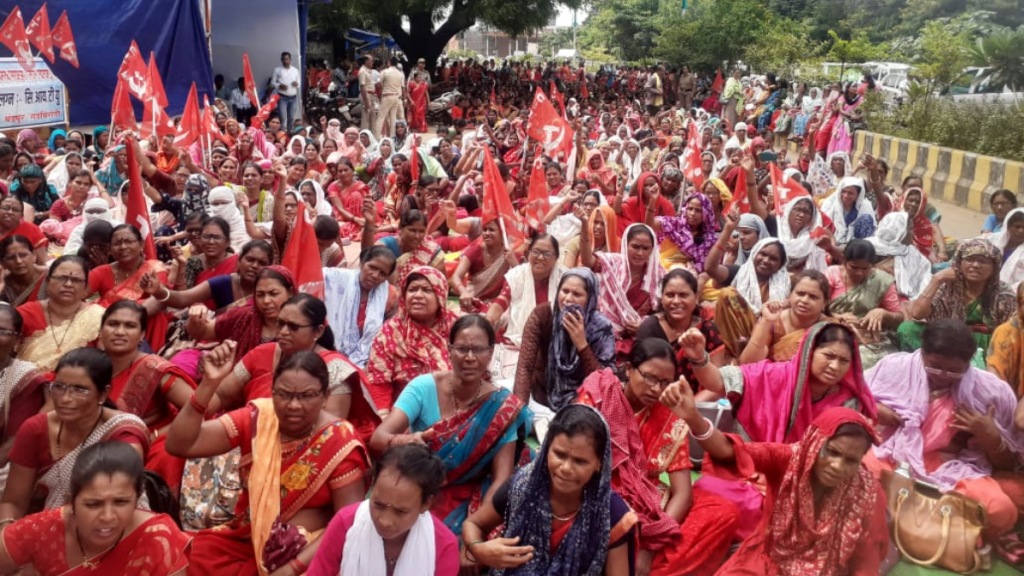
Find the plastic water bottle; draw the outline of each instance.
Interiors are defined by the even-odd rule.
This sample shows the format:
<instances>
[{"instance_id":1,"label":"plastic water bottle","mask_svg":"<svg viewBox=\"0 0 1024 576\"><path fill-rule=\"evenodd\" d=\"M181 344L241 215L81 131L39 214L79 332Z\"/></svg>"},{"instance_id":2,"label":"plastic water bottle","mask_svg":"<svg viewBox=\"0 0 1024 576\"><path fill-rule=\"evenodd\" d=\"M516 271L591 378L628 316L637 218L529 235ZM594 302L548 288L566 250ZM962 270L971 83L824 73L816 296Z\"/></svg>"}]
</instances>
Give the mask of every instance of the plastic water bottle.
<instances>
[{"instance_id":1,"label":"plastic water bottle","mask_svg":"<svg viewBox=\"0 0 1024 576\"><path fill-rule=\"evenodd\" d=\"M912 472L909 463L905 462L900 462L894 473L908 479L912 479Z\"/></svg>"}]
</instances>

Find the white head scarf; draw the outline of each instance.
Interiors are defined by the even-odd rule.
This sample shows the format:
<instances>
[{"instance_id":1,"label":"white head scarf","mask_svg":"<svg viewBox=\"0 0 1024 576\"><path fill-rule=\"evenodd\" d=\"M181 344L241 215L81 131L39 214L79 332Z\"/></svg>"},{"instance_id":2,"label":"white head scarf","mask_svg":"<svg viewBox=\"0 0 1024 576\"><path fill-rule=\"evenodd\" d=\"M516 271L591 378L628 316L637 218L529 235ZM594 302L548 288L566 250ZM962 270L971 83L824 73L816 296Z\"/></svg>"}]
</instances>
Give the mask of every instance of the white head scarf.
<instances>
[{"instance_id":1,"label":"white head scarf","mask_svg":"<svg viewBox=\"0 0 1024 576\"><path fill-rule=\"evenodd\" d=\"M119 224L114 218L113 213L107 201L102 198L91 198L84 203L83 210L82 222L72 230L64 247L64 254L72 254L77 252L82 246L82 239L85 229L89 223L100 220L106 221L115 226Z\"/></svg>"},{"instance_id":2,"label":"white head scarf","mask_svg":"<svg viewBox=\"0 0 1024 576\"><path fill-rule=\"evenodd\" d=\"M845 213L842 203L841 193L844 188L855 186L858 190L858 195L854 202L853 209L857 210L857 218L866 213L874 221L874 208L867 199L863 178L847 176L839 181L834 192L821 203L821 211L831 219L835 228L835 241L838 246L845 245L854 239L854 230L846 224Z\"/></svg>"},{"instance_id":3,"label":"white head scarf","mask_svg":"<svg viewBox=\"0 0 1024 576\"><path fill-rule=\"evenodd\" d=\"M230 246L238 254L243 245L251 239L246 230L244 218L237 206L234 191L226 186L219 186L212 189L208 195L209 205L209 214L224 219L229 224L230 232ZM215 201L227 200L228 204L214 205Z\"/></svg>"},{"instance_id":4,"label":"white head scarf","mask_svg":"<svg viewBox=\"0 0 1024 576\"><path fill-rule=\"evenodd\" d=\"M318 215L332 216L333 212L333 209L331 205L326 199L323 188L317 181L310 179L301 181L298 188L299 200L302 201L301 194L301 190L304 185L308 183L312 185L314 189L316 197L316 203L315 208Z\"/></svg>"},{"instance_id":5,"label":"white head scarf","mask_svg":"<svg viewBox=\"0 0 1024 576\"><path fill-rule=\"evenodd\" d=\"M373 133L369 129L365 129L359 132L359 136L365 135L368 137L369 145L364 147L364 153L372 153L376 151L379 144ZM362 142L360 138L360 143Z\"/></svg>"},{"instance_id":6,"label":"white head scarf","mask_svg":"<svg viewBox=\"0 0 1024 576\"><path fill-rule=\"evenodd\" d=\"M338 573L348 575L373 576L387 576L387 563L384 547L384 541L377 531L370 515L370 500L364 500L357 508L352 525L346 533L341 562ZM403 576L415 574L425 576L434 576L436 563L434 523L431 513L427 511L420 514L407 535L405 543L394 567L394 574Z\"/></svg>"},{"instance_id":7,"label":"white head scarf","mask_svg":"<svg viewBox=\"0 0 1024 576\"><path fill-rule=\"evenodd\" d=\"M760 286L754 266L756 255L766 246L780 241L772 237L760 239L751 250L749 257L737 272L732 285L750 307L755 315L759 314L763 305ZM768 283L769 301L783 301L789 296L791 285L787 268L787 263L784 259L778 271L769 278Z\"/></svg>"},{"instance_id":8,"label":"white head scarf","mask_svg":"<svg viewBox=\"0 0 1024 576\"><path fill-rule=\"evenodd\" d=\"M931 281L931 263L915 246L903 244L907 229L908 214L902 210L888 213L880 222L874 236L867 239L873 245L877 256L894 258L894 270L897 289L900 294L912 299L918 297Z\"/></svg>"},{"instance_id":9,"label":"white head scarf","mask_svg":"<svg viewBox=\"0 0 1024 576\"><path fill-rule=\"evenodd\" d=\"M795 260L807 259L806 268L824 272L828 266L824 250L817 246L816 241L810 235L811 231L822 225L822 220L818 209L810 198L801 195L784 205L782 217L777 219L778 238L782 241L786 249L787 257L790 261ZM811 205L813 214L810 223L803 229L795 233L790 229L789 216L796 204L802 201L807 202Z\"/></svg>"},{"instance_id":10,"label":"white head scarf","mask_svg":"<svg viewBox=\"0 0 1024 576\"><path fill-rule=\"evenodd\" d=\"M300 135L294 135L289 141L282 156L286 159L304 155L306 144L306 140L304 136ZM293 151L293 145L297 142L301 143L301 150L297 155Z\"/></svg>"},{"instance_id":11,"label":"white head scarf","mask_svg":"<svg viewBox=\"0 0 1024 576\"><path fill-rule=\"evenodd\" d=\"M1000 279L1016 291L1017 286L1024 278L1024 244L1016 248L1007 258L1004 254L1004 258L1000 272ZM1024 208L1017 208L1010 211L1004 218L1000 232L991 235L989 239L991 243L1003 253L1005 252L1009 239L1009 225L1011 217L1017 214L1024 215Z\"/></svg>"},{"instance_id":12,"label":"white head scarf","mask_svg":"<svg viewBox=\"0 0 1024 576\"><path fill-rule=\"evenodd\" d=\"M770 234L762 218L756 214L750 213L740 214L739 221L736 228L743 228L757 230L759 241L770 237ZM744 252L741 246L737 252L735 264L742 265L753 255L753 246L749 254Z\"/></svg>"},{"instance_id":13,"label":"white head scarf","mask_svg":"<svg viewBox=\"0 0 1024 576\"><path fill-rule=\"evenodd\" d=\"M627 185L633 184L642 172L643 149L635 139L630 139L622 145L620 155L621 163L625 170ZM638 149L635 157L630 157L626 147L630 144L636 145Z\"/></svg>"},{"instance_id":14,"label":"white head scarf","mask_svg":"<svg viewBox=\"0 0 1024 576\"><path fill-rule=\"evenodd\" d=\"M64 197L67 186L70 182L71 178L67 165L67 159L73 155L82 160L82 155L77 152L71 152L63 156L60 161L46 176L47 183L53 186L60 196Z\"/></svg>"}]
</instances>

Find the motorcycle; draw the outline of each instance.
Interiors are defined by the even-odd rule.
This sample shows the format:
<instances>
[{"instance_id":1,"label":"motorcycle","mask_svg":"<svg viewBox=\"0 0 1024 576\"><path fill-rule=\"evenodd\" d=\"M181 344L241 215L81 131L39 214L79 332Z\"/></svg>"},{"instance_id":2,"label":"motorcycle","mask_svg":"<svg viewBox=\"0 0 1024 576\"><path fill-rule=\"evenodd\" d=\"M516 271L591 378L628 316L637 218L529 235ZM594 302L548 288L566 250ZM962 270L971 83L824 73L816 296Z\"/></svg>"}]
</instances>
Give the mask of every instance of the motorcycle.
<instances>
[{"instance_id":1,"label":"motorcycle","mask_svg":"<svg viewBox=\"0 0 1024 576\"><path fill-rule=\"evenodd\" d=\"M362 110L362 101L358 98L349 98L341 91L339 82L332 81L326 91L311 90L307 93L305 105L305 113L308 125L319 125L319 119L325 116L328 120L337 119L342 123L342 131L350 126L359 126Z\"/></svg>"},{"instance_id":2,"label":"motorcycle","mask_svg":"<svg viewBox=\"0 0 1024 576\"><path fill-rule=\"evenodd\" d=\"M427 110L427 123L433 125L444 125L451 124L451 118L449 112L462 94L457 89L445 93L428 103Z\"/></svg>"}]
</instances>

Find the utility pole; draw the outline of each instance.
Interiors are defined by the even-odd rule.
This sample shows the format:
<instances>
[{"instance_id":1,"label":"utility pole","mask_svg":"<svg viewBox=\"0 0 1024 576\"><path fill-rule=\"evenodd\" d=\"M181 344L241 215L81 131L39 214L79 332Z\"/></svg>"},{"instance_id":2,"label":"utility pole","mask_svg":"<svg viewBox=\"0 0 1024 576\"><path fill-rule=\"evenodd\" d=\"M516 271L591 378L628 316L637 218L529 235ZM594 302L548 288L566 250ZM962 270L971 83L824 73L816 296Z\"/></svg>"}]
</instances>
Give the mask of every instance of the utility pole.
<instances>
[{"instance_id":1,"label":"utility pole","mask_svg":"<svg viewBox=\"0 0 1024 576\"><path fill-rule=\"evenodd\" d=\"M573 15L572 30L573 34L572 41L572 46L574 53L577 48L577 11L574 7L573 11Z\"/></svg>"}]
</instances>

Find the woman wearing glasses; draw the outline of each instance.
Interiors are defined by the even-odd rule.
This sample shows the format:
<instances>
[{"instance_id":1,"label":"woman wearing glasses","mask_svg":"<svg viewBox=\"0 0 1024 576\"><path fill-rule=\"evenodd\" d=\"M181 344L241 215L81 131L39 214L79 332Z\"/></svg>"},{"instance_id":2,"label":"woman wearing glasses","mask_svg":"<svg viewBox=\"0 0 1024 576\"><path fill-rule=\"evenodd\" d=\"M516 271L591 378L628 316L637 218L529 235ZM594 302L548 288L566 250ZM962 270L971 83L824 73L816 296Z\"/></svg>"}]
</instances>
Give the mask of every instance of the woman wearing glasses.
<instances>
[{"instance_id":1,"label":"woman wearing glasses","mask_svg":"<svg viewBox=\"0 0 1024 576\"><path fill-rule=\"evenodd\" d=\"M104 308L98 305L83 302L87 294L88 266L83 258L73 255L64 255L55 260L47 272L45 289L47 297L42 300L29 302L17 308L25 321L21 332L23 339L18 351L18 358L31 362L44 371L52 371L65 352L86 346L95 341L98 335Z\"/></svg>"},{"instance_id":2,"label":"woman wearing glasses","mask_svg":"<svg viewBox=\"0 0 1024 576\"><path fill-rule=\"evenodd\" d=\"M508 390L489 382L488 369L495 342L495 332L483 315L472 314L460 318L453 324L448 341L452 370L433 371L416 377L402 390L393 408L371 439L369 448L379 455L392 446L415 443L424 444L442 459L445 465L446 479L444 487L434 499L431 509L456 535L461 533L462 523L469 513L471 502L488 502L494 491L511 476L521 447L528 431L529 412L524 403Z\"/></svg>"},{"instance_id":3,"label":"woman wearing glasses","mask_svg":"<svg viewBox=\"0 0 1024 576\"><path fill-rule=\"evenodd\" d=\"M149 431L140 417L111 408L108 399L113 370L110 358L103 352L94 348L78 348L64 355L57 366L53 382L48 385L53 410L34 415L23 423L16 434L10 453L11 468L0 504L0 520L21 518L28 513L60 507L66 503L70 488L71 471L79 454L84 448L100 442L119 441L129 443L144 458L149 446Z\"/></svg>"},{"instance_id":4,"label":"woman wearing glasses","mask_svg":"<svg viewBox=\"0 0 1024 576\"><path fill-rule=\"evenodd\" d=\"M148 260L145 255L143 237L140 231L132 224L122 224L114 228L111 240L111 252L114 262L97 267L89 272L89 291L98 294L99 298L97 303L105 308L122 299L143 302L148 296L141 287L141 278L150 273L156 274L166 285L167 273L164 264L158 260ZM158 350L163 346L168 322L167 316L163 314L150 316L146 340L153 350Z\"/></svg>"},{"instance_id":5,"label":"woman wearing glasses","mask_svg":"<svg viewBox=\"0 0 1024 576\"><path fill-rule=\"evenodd\" d=\"M121 300L109 307L103 315L99 341L100 346L110 358L113 366L113 377L108 397L119 410L141 417L147 425L154 439L146 461L146 468L155 472L165 479L174 494L178 493L184 464L183 460L168 456L164 448L166 430L175 415L187 401L196 385L181 369L158 355L144 353L139 348L147 327L148 315L144 307L130 300Z\"/></svg>"},{"instance_id":6,"label":"woman wearing glasses","mask_svg":"<svg viewBox=\"0 0 1024 576\"><path fill-rule=\"evenodd\" d=\"M2 259L2 270L7 273L0 279L0 300L16 306L45 297L45 289L46 266L38 264L30 240L23 236L13 235L3 239L0 243L0 259Z\"/></svg>"},{"instance_id":7,"label":"woman wearing glasses","mask_svg":"<svg viewBox=\"0 0 1024 576\"><path fill-rule=\"evenodd\" d=\"M16 234L28 238L31 242L39 263L45 263L48 259L47 249L48 241L37 225L23 219L24 207L22 201L12 196L9 196L0 200L0 240Z\"/></svg>"},{"instance_id":8,"label":"woman wearing glasses","mask_svg":"<svg viewBox=\"0 0 1024 576\"><path fill-rule=\"evenodd\" d=\"M234 519L226 525L196 533L189 561L197 574L303 574L319 548L320 537L311 535L325 528L337 510L363 499L365 492L364 476L368 468L367 454L353 427L325 409L331 398L331 370L318 353L303 349L290 354L273 369L273 382L266 395L216 419L204 421L204 415L212 411L220 390L235 375L235 343L229 339L205 356L203 378L197 390L172 423L166 439L169 453L186 458L209 458L239 448L242 454L240 471L244 487L236 505ZM283 310L281 322L299 321Z\"/></svg>"},{"instance_id":9,"label":"woman wearing glasses","mask_svg":"<svg viewBox=\"0 0 1024 576\"><path fill-rule=\"evenodd\" d=\"M514 378L527 321L535 308L555 300L559 284L566 269L560 263L559 243L554 237L547 234L537 234L530 242L527 249L527 262L514 267L505 274L504 285L498 297L491 304L486 316L499 334L504 331L494 355L492 371L497 378L510 380Z\"/></svg>"}]
</instances>

